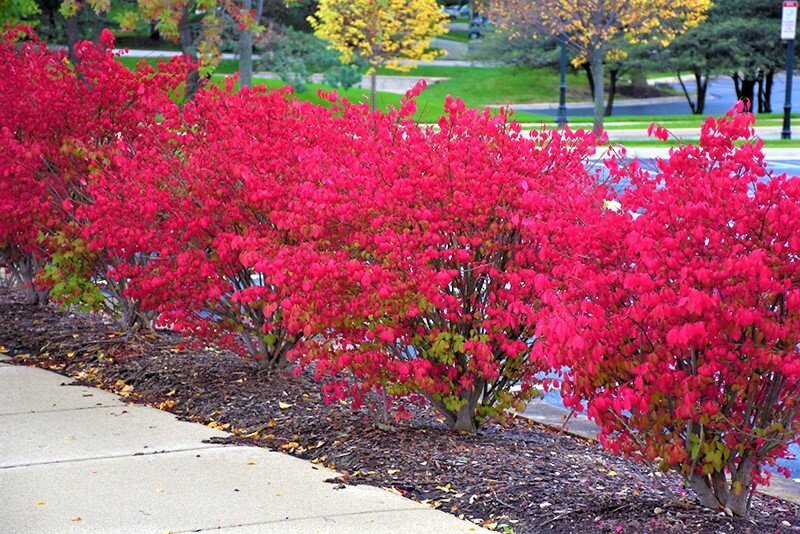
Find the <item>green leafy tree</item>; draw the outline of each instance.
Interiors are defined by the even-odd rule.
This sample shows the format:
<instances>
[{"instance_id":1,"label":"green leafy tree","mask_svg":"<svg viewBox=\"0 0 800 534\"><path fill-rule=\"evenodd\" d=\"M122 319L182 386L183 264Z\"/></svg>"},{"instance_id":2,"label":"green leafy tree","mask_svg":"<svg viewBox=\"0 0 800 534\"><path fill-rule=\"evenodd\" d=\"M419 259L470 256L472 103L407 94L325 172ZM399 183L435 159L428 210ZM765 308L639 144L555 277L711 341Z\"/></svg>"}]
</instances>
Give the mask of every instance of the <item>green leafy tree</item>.
<instances>
[{"instance_id":1,"label":"green leafy tree","mask_svg":"<svg viewBox=\"0 0 800 534\"><path fill-rule=\"evenodd\" d=\"M298 91L303 92L315 73L322 73L326 83L334 87L341 87L348 88L361 81L362 76L358 65L346 65L342 63L337 52L328 48L327 43L313 34L286 28L283 37L277 40L267 49L267 53L262 55L261 65L277 73L283 81L291 85Z\"/></svg>"},{"instance_id":2,"label":"green leafy tree","mask_svg":"<svg viewBox=\"0 0 800 534\"><path fill-rule=\"evenodd\" d=\"M20 23L29 21L29 19L41 11L34 0L0 0L0 27L7 25L15 25Z\"/></svg>"},{"instance_id":3,"label":"green leafy tree","mask_svg":"<svg viewBox=\"0 0 800 534\"><path fill-rule=\"evenodd\" d=\"M786 49L780 38L781 3L768 0L717 0L709 11L707 20L698 27L678 37L669 47L665 56L666 65L678 73L683 84L682 74L687 72L694 76L698 89L694 102L688 91L684 90L694 113L702 114L709 77L724 73L732 78L738 99L746 99L752 103L754 111L767 112L772 111L771 98L772 86L775 73L784 68Z\"/></svg>"}]
</instances>

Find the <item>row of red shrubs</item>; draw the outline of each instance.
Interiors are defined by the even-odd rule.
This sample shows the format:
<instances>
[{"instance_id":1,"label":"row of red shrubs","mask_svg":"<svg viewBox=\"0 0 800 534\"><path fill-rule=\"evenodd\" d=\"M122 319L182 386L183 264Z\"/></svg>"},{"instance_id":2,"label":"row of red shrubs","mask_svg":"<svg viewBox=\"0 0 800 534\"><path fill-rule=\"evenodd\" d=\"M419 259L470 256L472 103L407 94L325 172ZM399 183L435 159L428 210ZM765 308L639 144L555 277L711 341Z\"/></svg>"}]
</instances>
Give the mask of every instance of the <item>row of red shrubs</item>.
<instances>
[{"instance_id":1,"label":"row of red shrubs","mask_svg":"<svg viewBox=\"0 0 800 534\"><path fill-rule=\"evenodd\" d=\"M181 61L128 71L110 51L114 36L104 31L101 45L81 43L75 66L24 29L14 29L0 44L0 262L27 285L32 302L50 296L67 304L109 308L129 330L146 329L158 323L231 348L260 365L280 367L294 360L326 377L328 398L379 396L400 417L404 399L424 396L454 429L473 432L480 421L531 399L544 372L563 371L562 394L566 405L587 412L601 427L605 446L680 471L706 504L745 515L753 489L769 480L764 464L773 464L800 435L800 180L770 174L759 141L751 142L753 117L738 110L704 123L699 144L680 145L652 172L607 151L604 173L587 171L602 139L585 131L522 131L506 114L467 109L459 99L449 99L437 125L422 127L411 120L422 83L408 93L400 108L378 113L330 94L326 106L297 102L284 91L208 86L186 103L181 94L187 68ZM619 197L612 186L630 184Z\"/></svg>"}]
</instances>

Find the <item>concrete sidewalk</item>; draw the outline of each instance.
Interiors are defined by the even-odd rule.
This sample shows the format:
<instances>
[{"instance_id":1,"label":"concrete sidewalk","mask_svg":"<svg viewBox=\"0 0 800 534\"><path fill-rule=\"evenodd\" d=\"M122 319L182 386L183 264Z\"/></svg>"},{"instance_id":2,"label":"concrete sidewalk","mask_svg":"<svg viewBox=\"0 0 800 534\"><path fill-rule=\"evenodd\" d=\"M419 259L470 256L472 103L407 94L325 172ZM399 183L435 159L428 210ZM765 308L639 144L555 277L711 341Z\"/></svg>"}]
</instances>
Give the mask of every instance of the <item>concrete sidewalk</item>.
<instances>
[{"instance_id":1,"label":"concrete sidewalk","mask_svg":"<svg viewBox=\"0 0 800 534\"><path fill-rule=\"evenodd\" d=\"M212 530L241 533L413 533L444 532L451 533L488 532L471 523L373 486L347 486L342 489L323 481L336 475L332 471L290 456L254 447L230 446L202 443L206 439L228 435L202 425L178 421L173 415L151 408L126 404L120 397L98 389L68 385L70 378L43 370L0 363L0 524L2 533L129 532L201 532Z\"/></svg>"}]
</instances>

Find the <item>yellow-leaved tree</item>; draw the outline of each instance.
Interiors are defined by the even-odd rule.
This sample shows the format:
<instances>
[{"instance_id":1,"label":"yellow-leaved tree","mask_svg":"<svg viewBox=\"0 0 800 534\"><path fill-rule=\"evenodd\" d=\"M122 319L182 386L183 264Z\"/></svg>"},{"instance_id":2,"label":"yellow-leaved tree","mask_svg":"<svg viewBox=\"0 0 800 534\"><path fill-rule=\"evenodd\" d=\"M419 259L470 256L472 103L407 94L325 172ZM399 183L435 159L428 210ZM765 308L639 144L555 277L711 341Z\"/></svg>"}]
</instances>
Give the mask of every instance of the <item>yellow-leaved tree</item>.
<instances>
[{"instance_id":1,"label":"yellow-leaved tree","mask_svg":"<svg viewBox=\"0 0 800 534\"><path fill-rule=\"evenodd\" d=\"M493 6L494 16L503 26L542 35L563 36L572 47L590 63L594 87L594 117L595 129L601 128L603 123L604 87L603 62L615 39L623 38L631 43L655 43L665 47L678 35L703 21L707 10L711 5L711 0L582 0L577 2L572 0L497 0Z\"/></svg>"},{"instance_id":2,"label":"yellow-leaved tree","mask_svg":"<svg viewBox=\"0 0 800 534\"><path fill-rule=\"evenodd\" d=\"M328 41L331 47L339 52L343 62L350 64L356 61L363 61L369 68L368 73L371 77L371 107L375 109L376 77L377 68L382 67L400 71L409 71L418 60L432 60L440 53L429 49L434 37L447 31L444 25L446 18L435 0L320 0L316 14L308 19L317 36Z\"/></svg>"}]
</instances>

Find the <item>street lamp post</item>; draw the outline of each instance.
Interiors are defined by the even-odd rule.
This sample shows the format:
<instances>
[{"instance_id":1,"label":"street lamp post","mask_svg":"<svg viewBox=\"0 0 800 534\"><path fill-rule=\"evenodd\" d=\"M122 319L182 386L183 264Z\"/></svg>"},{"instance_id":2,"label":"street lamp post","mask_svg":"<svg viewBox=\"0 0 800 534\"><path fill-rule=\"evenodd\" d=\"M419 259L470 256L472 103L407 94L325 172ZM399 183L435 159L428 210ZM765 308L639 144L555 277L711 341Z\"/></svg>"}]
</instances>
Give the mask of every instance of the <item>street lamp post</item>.
<instances>
[{"instance_id":1,"label":"street lamp post","mask_svg":"<svg viewBox=\"0 0 800 534\"><path fill-rule=\"evenodd\" d=\"M792 105L791 101L792 93L793 69L794 50L795 46L796 22L798 3L797 1L783 1L781 37L783 40L787 40L787 58L786 81L783 127L781 134L781 139L791 139L791 109Z\"/></svg>"},{"instance_id":2,"label":"street lamp post","mask_svg":"<svg viewBox=\"0 0 800 534\"><path fill-rule=\"evenodd\" d=\"M559 129L563 129L566 125L568 121L567 117L566 98L566 88L567 90L566 79L567 51L567 37L565 33L562 33L559 38L561 47L560 58L560 74L559 97L558 115L556 119Z\"/></svg>"}]
</instances>

